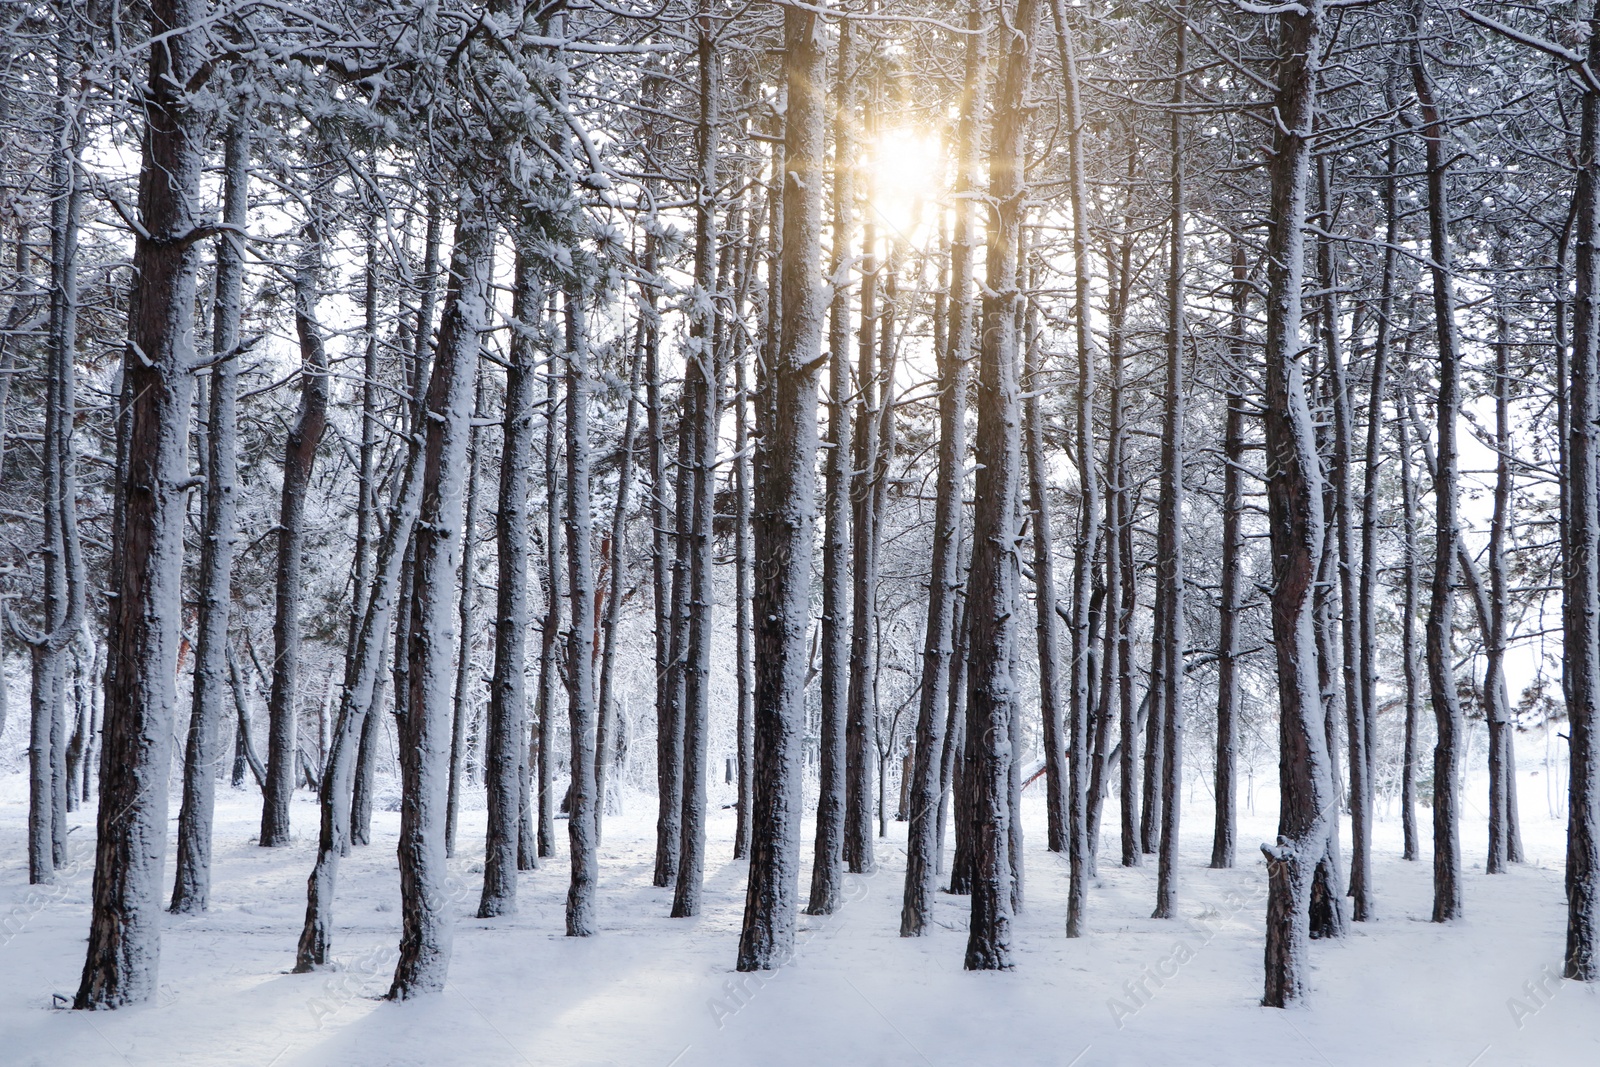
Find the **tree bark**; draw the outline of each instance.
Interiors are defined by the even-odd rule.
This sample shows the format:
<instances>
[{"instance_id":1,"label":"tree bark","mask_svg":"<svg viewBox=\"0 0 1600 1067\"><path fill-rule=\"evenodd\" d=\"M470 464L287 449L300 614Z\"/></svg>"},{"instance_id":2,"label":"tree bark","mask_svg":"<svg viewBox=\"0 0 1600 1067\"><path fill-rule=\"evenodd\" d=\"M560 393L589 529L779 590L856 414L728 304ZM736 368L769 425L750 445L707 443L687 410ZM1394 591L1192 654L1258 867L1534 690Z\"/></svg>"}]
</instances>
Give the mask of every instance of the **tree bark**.
<instances>
[{"instance_id":1,"label":"tree bark","mask_svg":"<svg viewBox=\"0 0 1600 1067\"><path fill-rule=\"evenodd\" d=\"M218 733L226 720L228 635L232 596L231 581L237 522L237 358L232 358L240 337L250 154L250 126L243 115L231 116L224 139L224 221L236 229L217 241L212 354L222 360L212 369L208 418L205 502L192 708L178 830L177 866L170 910L178 915L205 912L209 902L215 768L223 754Z\"/></svg>"},{"instance_id":2,"label":"tree bark","mask_svg":"<svg viewBox=\"0 0 1600 1067\"><path fill-rule=\"evenodd\" d=\"M1325 536L1319 458L1307 397L1301 329L1306 207L1325 6L1322 0L1313 0L1278 15L1277 120L1271 167L1271 221L1267 249L1268 296L1267 300L1265 426L1269 515L1273 567L1272 622L1279 686L1280 750L1280 815L1277 842L1261 848L1269 861L1264 1006L1283 1007L1304 997L1308 986L1311 895L1315 868L1328 849L1330 823L1336 808L1318 681L1313 586Z\"/></svg>"},{"instance_id":3,"label":"tree bark","mask_svg":"<svg viewBox=\"0 0 1600 1067\"><path fill-rule=\"evenodd\" d=\"M304 225L301 252L294 279L295 321L301 354L299 412L286 440L279 521L277 533L276 598L266 786L259 840L262 847L282 847L291 843L289 805L294 789L300 680L301 618L306 497L318 447L326 426L328 397L327 356L316 315L323 258L321 219L309 218Z\"/></svg>"},{"instance_id":4,"label":"tree bark","mask_svg":"<svg viewBox=\"0 0 1600 1067\"><path fill-rule=\"evenodd\" d=\"M204 154L202 114L187 105L183 89L201 77L204 6L199 0L151 0L149 30L165 47L149 50L147 88L141 97L142 132L139 206L142 232L135 237L128 340L123 361L125 445L119 477L120 516L115 529L109 581L116 593L108 621L108 679L101 765L92 919L82 979L74 1000L75 1009L112 1008L148 999L155 992L160 939L160 883L165 852L171 738L177 703L176 678L188 472L188 433L193 387L196 242L185 240L197 226L196 203Z\"/></svg>"},{"instance_id":5,"label":"tree bark","mask_svg":"<svg viewBox=\"0 0 1600 1067\"><path fill-rule=\"evenodd\" d=\"M955 648L958 638L957 599L962 583L960 564L970 364L976 343L974 285L975 220L970 198L982 160L982 117L986 92L989 32L982 5L975 0L968 5L964 87L957 133L959 155L950 261L950 289L945 346L940 349L939 441L932 560L908 816L906 877L900 928L901 936L922 936L930 925L943 844L943 799L948 787L954 748L950 730Z\"/></svg>"},{"instance_id":6,"label":"tree bark","mask_svg":"<svg viewBox=\"0 0 1600 1067\"><path fill-rule=\"evenodd\" d=\"M754 791L750 873L736 966L741 971L774 969L792 957L798 902L799 837L802 823L801 764L805 709L804 691L809 663L807 640L815 510L816 407L824 294L818 283L826 116L826 39L821 15L805 8L784 8L784 78L786 92L782 194L779 328L765 383L770 405L763 404L755 486L755 639L756 665Z\"/></svg>"},{"instance_id":7,"label":"tree bark","mask_svg":"<svg viewBox=\"0 0 1600 1067\"><path fill-rule=\"evenodd\" d=\"M1028 114L1024 107L1031 81L1038 14L1037 0L1018 0L1014 16L1002 32L995 96L995 123L989 153L989 197L994 206L990 217L979 351L977 461L972 567L968 589L970 620L966 774L972 783L974 847L971 913L964 967L969 970L1009 969L1013 871L1009 853L1010 823L1009 783L1014 755L1012 736L1020 695L1010 667L1018 606L1015 509L1020 473L1020 400L1017 376L1018 251L1026 185L1024 166Z\"/></svg>"},{"instance_id":8,"label":"tree bark","mask_svg":"<svg viewBox=\"0 0 1600 1067\"><path fill-rule=\"evenodd\" d=\"M486 207L473 189L463 187L449 274L450 280L427 396L421 511L414 537L414 582L408 638L408 698L400 729L402 793L399 857L403 928L398 962L388 996L398 1001L443 990L452 945L453 921L446 903L444 841L453 685L458 621L454 592L461 561L465 518L463 509L480 338L488 323L489 263L494 241Z\"/></svg>"},{"instance_id":9,"label":"tree bark","mask_svg":"<svg viewBox=\"0 0 1600 1067\"><path fill-rule=\"evenodd\" d=\"M1433 780L1434 876L1433 922L1449 922L1462 916L1461 853L1458 806L1461 751L1462 714L1457 693L1452 641L1455 587L1457 583L1458 486L1456 429L1459 407L1459 339L1456 320L1448 188L1446 130L1435 103L1420 36L1425 16L1422 0L1413 0L1411 7L1411 71L1423 123L1428 193L1429 240L1438 363L1435 499L1435 566L1425 634L1430 690L1437 728Z\"/></svg>"},{"instance_id":10,"label":"tree bark","mask_svg":"<svg viewBox=\"0 0 1600 1067\"><path fill-rule=\"evenodd\" d=\"M496 537L498 572L493 673L490 686L486 753L487 813L484 883L477 916L487 918L516 913L519 854L520 793L525 779L526 747L526 661L530 612L528 580L532 560L529 478L534 442L535 385L539 355L534 344L544 293L531 255L520 251L515 267L512 317L514 326L507 369Z\"/></svg>"}]
</instances>

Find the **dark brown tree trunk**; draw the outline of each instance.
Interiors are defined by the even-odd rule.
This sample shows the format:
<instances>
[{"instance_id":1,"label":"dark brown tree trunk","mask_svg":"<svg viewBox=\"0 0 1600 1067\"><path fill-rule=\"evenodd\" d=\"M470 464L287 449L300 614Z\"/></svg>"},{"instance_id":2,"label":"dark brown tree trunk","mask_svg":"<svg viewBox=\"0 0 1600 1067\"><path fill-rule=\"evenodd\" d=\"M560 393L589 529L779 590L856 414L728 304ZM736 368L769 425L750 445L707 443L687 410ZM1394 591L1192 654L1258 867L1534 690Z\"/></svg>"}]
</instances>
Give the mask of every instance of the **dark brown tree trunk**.
<instances>
[{"instance_id":1,"label":"dark brown tree trunk","mask_svg":"<svg viewBox=\"0 0 1600 1067\"><path fill-rule=\"evenodd\" d=\"M938 348L940 385L938 467L928 607L908 814L906 877L900 931L902 936L922 936L930 925L943 844L944 800L954 759L952 720L954 660L958 639L957 598L961 585L960 561L969 369L975 343L974 268L974 217L970 196L982 159L982 121L988 65L988 31L982 5L975 0L968 6L964 89L958 131L959 155L945 345Z\"/></svg>"},{"instance_id":2,"label":"dark brown tree trunk","mask_svg":"<svg viewBox=\"0 0 1600 1067\"><path fill-rule=\"evenodd\" d=\"M989 198L995 206L990 216L979 355L973 560L968 589L970 632L965 776L971 789L974 844L971 913L964 965L967 970L1010 969L1012 898L1010 783L1014 758L1012 734L1019 712L1018 686L1011 670L1018 605L1015 510L1020 479L1020 403L1017 360L1017 318L1020 235L1026 189L1024 157L1028 113L1024 107L1031 83L1039 9L1036 0L1019 0L1009 24L1003 23L994 101L996 117L989 154Z\"/></svg>"},{"instance_id":3,"label":"dark brown tree trunk","mask_svg":"<svg viewBox=\"0 0 1600 1067\"><path fill-rule=\"evenodd\" d=\"M773 358L766 368L755 482L755 645L756 665L754 790L750 873L736 966L739 971L769 970L785 964L792 957L798 905L799 841L803 820L800 769L805 713L804 691L809 664L807 638L815 517L816 406L825 295L818 284L827 103L826 42L820 13L789 6L784 9L784 79L786 90L779 283L780 311Z\"/></svg>"},{"instance_id":4,"label":"dark brown tree trunk","mask_svg":"<svg viewBox=\"0 0 1600 1067\"><path fill-rule=\"evenodd\" d=\"M1324 536L1320 466L1306 388L1301 325L1305 251L1305 224L1324 12L1323 0L1312 0L1279 15L1275 111L1278 117L1271 166L1271 221L1267 249L1266 389L1264 418L1273 576L1272 625L1278 674L1280 745L1280 815L1277 842L1263 848L1268 864L1264 1006L1283 1007L1304 997L1308 986L1311 897L1315 868L1326 854L1336 806L1318 681L1313 589Z\"/></svg>"},{"instance_id":5,"label":"dark brown tree trunk","mask_svg":"<svg viewBox=\"0 0 1600 1067\"><path fill-rule=\"evenodd\" d=\"M151 0L149 30L165 44L149 50L147 90L141 94L142 134L139 209L141 232L135 237L128 340L123 361L124 418L116 525L108 581L114 591L107 632L108 664L91 928L75 1009L113 1008L146 1000L155 992L160 941L162 868L165 854L171 740L176 707L184 526L188 492L188 423L193 403L195 273L197 257L196 204L204 155L202 115L184 101L185 88L202 77L205 5L197 0Z\"/></svg>"},{"instance_id":6,"label":"dark brown tree trunk","mask_svg":"<svg viewBox=\"0 0 1600 1067\"><path fill-rule=\"evenodd\" d=\"M1431 598L1425 633L1431 697L1437 728L1433 773L1434 874L1433 921L1448 922L1462 915L1461 854L1458 806L1463 722L1457 691L1452 641L1457 574L1458 500L1456 425L1459 409L1459 339L1456 322L1448 177L1447 132L1435 104L1420 36L1426 16L1422 0L1413 0L1411 7L1411 63L1413 82L1422 114L1428 190L1429 238L1438 366L1435 496L1435 562Z\"/></svg>"},{"instance_id":7,"label":"dark brown tree trunk","mask_svg":"<svg viewBox=\"0 0 1600 1067\"><path fill-rule=\"evenodd\" d=\"M300 680L301 621L306 498L317 452L326 425L328 399L327 356L316 315L323 259L321 220L313 218L305 222L300 256L294 280L295 321L301 355L299 412L286 441L277 539L278 545L267 776L259 841L262 847L283 847L291 843L289 805L294 789Z\"/></svg>"},{"instance_id":8,"label":"dark brown tree trunk","mask_svg":"<svg viewBox=\"0 0 1600 1067\"><path fill-rule=\"evenodd\" d=\"M534 340L543 301L543 288L529 252L519 251L515 268L512 317L518 328L511 338L507 368L496 534L498 572L493 673L490 686L486 745L487 819L483 890L477 914L481 918L512 914L517 910L517 872L519 868L519 827L526 758L526 649L530 615L528 581L532 556L529 475L534 450L535 386L539 356Z\"/></svg>"},{"instance_id":9,"label":"dark brown tree trunk","mask_svg":"<svg viewBox=\"0 0 1600 1067\"><path fill-rule=\"evenodd\" d=\"M227 718L228 685L227 660L236 530L237 444L237 361L234 350L239 345L250 161L250 126L244 115L231 116L224 139L224 220L236 231L218 238L212 344L213 356L220 359L211 372L207 435L206 483L192 711L186 756L183 803L180 809L176 872L170 910L181 915L208 909L216 765L222 757L219 733Z\"/></svg>"}]
</instances>

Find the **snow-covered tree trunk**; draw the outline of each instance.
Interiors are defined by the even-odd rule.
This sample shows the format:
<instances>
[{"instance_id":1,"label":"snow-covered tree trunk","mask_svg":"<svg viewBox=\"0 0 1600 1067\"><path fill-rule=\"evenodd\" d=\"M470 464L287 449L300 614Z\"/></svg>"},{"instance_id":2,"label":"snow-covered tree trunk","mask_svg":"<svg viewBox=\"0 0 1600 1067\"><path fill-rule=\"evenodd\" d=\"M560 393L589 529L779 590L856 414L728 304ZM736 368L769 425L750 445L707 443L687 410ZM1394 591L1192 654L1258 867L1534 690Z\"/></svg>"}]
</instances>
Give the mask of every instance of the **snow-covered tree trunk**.
<instances>
[{"instance_id":1,"label":"snow-covered tree trunk","mask_svg":"<svg viewBox=\"0 0 1600 1067\"><path fill-rule=\"evenodd\" d=\"M1237 821L1237 747L1243 696L1238 672L1240 653L1239 629L1240 613L1246 599L1243 578L1244 471L1246 399L1239 384L1230 379L1227 391L1227 410L1223 446L1225 463L1222 506L1217 702L1214 792L1215 815L1210 866L1216 870L1234 867ZM1244 245L1236 240L1233 247L1229 354L1238 366L1244 366L1250 280Z\"/></svg>"},{"instance_id":2,"label":"snow-covered tree trunk","mask_svg":"<svg viewBox=\"0 0 1600 1067\"><path fill-rule=\"evenodd\" d=\"M1264 413L1269 521L1273 565L1272 622L1279 691L1280 766L1280 813L1277 843L1262 846L1268 865L1264 1006L1283 1007L1304 997L1309 979L1310 906L1315 868L1327 851L1330 823L1337 813L1318 680L1313 587L1325 537L1319 458L1307 397L1301 328L1305 249L1304 231L1325 9L1322 0L1310 0L1298 10L1279 13L1275 108L1278 119L1271 166L1271 227L1268 235Z\"/></svg>"},{"instance_id":3,"label":"snow-covered tree trunk","mask_svg":"<svg viewBox=\"0 0 1600 1067\"><path fill-rule=\"evenodd\" d=\"M597 932L598 852L595 785L595 739L597 724L595 681L595 577L593 564L590 436L589 425L589 344L582 286L572 284L564 294L566 386L566 475L564 519L569 577L569 627L565 643L571 755L571 782L568 826L571 878L566 905L566 928L568 936L590 936Z\"/></svg>"},{"instance_id":4,"label":"snow-covered tree trunk","mask_svg":"<svg viewBox=\"0 0 1600 1067\"><path fill-rule=\"evenodd\" d=\"M396 1001L443 990L454 932L446 898L444 845L455 660L458 618L454 592L462 555L465 493L480 339L488 324L489 264L493 246L493 230L479 192L463 186L449 273L450 281L426 397L427 413L423 431L424 464L421 509L414 537L414 582L408 638L408 698L400 729L402 792L399 858L403 924L399 958L388 996Z\"/></svg>"},{"instance_id":5,"label":"snow-covered tree trunk","mask_svg":"<svg viewBox=\"0 0 1600 1067\"><path fill-rule=\"evenodd\" d=\"M1458 488L1456 429L1460 400L1459 341L1453 274L1453 254L1447 168L1453 150L1446 142L1447 132L1436 105L1420 35L1426 18L1423 0L1413 0L1410 10L1412 35L1410 61L1412 78L1422 116L1428 192L1429 243L1437 351L1436 458L1434 479L1435 559L1429 612L1424 629L1431 697L1437 729L1433 771L1434 885L1433 921L1450 922L1463 914L1459 816L1459 787L1463 721L1456 684L1453 644L1455 586L1457 582Z\"/></svg>"},{"instance_id":6,"label":"snow-covered tree trunk","mask_svg":"<svg viewBox=\"0 0 1600 1067\"><path fill-rule=\"evenodd\" d=\"M1105 523L1108 609L1106 670L1115 676L1115 706L1118 719L1121 864L1126 867L1142 865L1138 724L1135 713L1132 626L1137 604L1137 586L1133 555L1131 504L1127 492L1126 317L1131 298L1133 242L1133 199L1130 191L1125 204L1121 237L1107 254L1108 272L1107 357L1108 363L1107 432L1105 464L1107 490ZM1130 146L1126 168L1130 178L1137 172L1137 150Z\"/></svg>"},{"instance_id":7,"label":"snow-covered tree trunk","mask_svg":"<svg viewBox=\"0 0 1600 1067\"><path fill-rule=\"evenodd\" d=\"M853 383L856 400L852 423L850 498L850 566L851 600L848 684L845 712L844 832L842 845L844 865L852 873L872 873L876 868L873 837L873 750L876 746L878 662L875 643L879 537L875 527L874 489L880 446L880 405L886 403L878 368L878 295L883 265L876 253L879 237L874 211L863 212L862 257L857 365ZM862 131L868 140L876 136L882 77L870 77L863 102ZM862 174L862 195L870 202L873 191L871 174Z\"/></svg>"},{"instance_id":8,"label":"snow-covered tree trunk","mask_svg":"<svg viewBox=\"0 0 1600 1067\"><path fill-rule=\"evenodd\" d=\"M476 633L475 577L481 458L481 429L482 379L476 384L472 427L469 436L466 482L467 486L463 517L458 615L460 639L457 645L445 825L446 858L454 857L461 792L466 783L466 754L473 689L472 650Z\"/></svg>"},{"instance_id":9,"label":"snow-covered tree trunk","mask_svg":"<svg viewBox=\"0 0 1600 1067\"><path fill-rule=\"evenodd\" d=\"M530 624L529 569L532 561L529 486L534 443L535 387L538 358L536 343L543 290L528 254L519 253L515 267L510 355L507 366L498 506L495 526L498 570L493 674L490 685L486 755L487 819L483 890L477 916L485 918L515 913L517 904L518 836L525 762L527 638Z\"/></svg>"},{"instance_id":10,"label":"snow-covered tree trunk","mask_svg":"<svg viewBox=\"0 0 1600 1067\"><path fill-rule=\"evenodd\" d=\"M360 626L346 669L339 711L330 741L319 802L320 824L317 858L308 882L307 909L296 953L295 973L304 973L330 963L333 905L339 861L350 850L352 782L358 745L366 722L376 717L377 696L388 651L388 636L401 584L401 575L422 501L425 454L413 441L378 552Z\"/></svg>"},{"instance_id":11,"label":"snow-covered tree trunk","mask_svg":"<svg viewBox=\"0 0 1600 1067\"><path fill-rule=\"evenodd\" d=\"M259 842L262 847L282 847L291 843L289 807L296 777L298 705L300 682L305 504L318 447L326 426L328 401L327 358L317 313L323 257L322 220L314 217L304 223L301 248L294 277L294 315L301 356L299 411L286 439L277 541L276 594L267 769Z\"/></svg>"},{"instance_id":12,"label":"snow-covered tree trunk","mask_svg":"<svg viewBox=\"0 0 1600 1067\"><path fill-rule=\"evenodd\" d=\"M939 438L932 560L908 816L906 877L900 931L902 936L921 936L931 923L943 842L943 803L951 762L949 716L957 624L957 601L962 582L960 565L969 368L976 341L974 274L975 224L970 195L982 160L982 114L986 91L989 35L981 5L975 0L968 5L964 84L957 132L958 160L945 346L939 348Z\"/></svg>"},{"instance_id":13,"label":"snow-covered tree trunk","mask_svg":"<svg viewBox=\"0 0 1600 1067\"><path fill-rule=\"evenodd\" d=\"M851 557L850 553L851 417L852 378L847 355L851 330L851 297L846 283L854 225L856 101L851 23L841 21L833 93L833 169L830 273L834 284L828 331L828 446L824 461L822 563L817 825L807 914L829 915L839 907L842 876L845 809L846 722L849 703Z\"/></svg>"},{"instance_id":14,"label":"snow-covered tree trunk","mask_svg":"<svg viewBox=\"0 0 1600 1067\"><path fill-rule=\"evenodd\" d=\"M1383 462L1384 401L1388 388L1388 363L1394 335L1395 282L1399 239L1398 182L1399 144L1396 138L1387 147L1387 176L1384 184L1385 244L1376 326L1368 384L1367 424L1361 506L1361 545L1358 602L1358 681L1366 751L1368 799L1374 795L1377 737L1378 634L1377 603L1379 594L1378 537L1380 523L1379 484ZM1370 892L1365 908L1371 912Z\"/></svg>"},{"instance_id":15,"label":"snow-covered tree trunk","mask_svg":"<svg viewBox=\"0 0 1600 1067\"><path fill-rule=\"evenodd\" d=\"M715 471L720 417L721 366L716 346L719 312L718 271L717 167L720 80L708 0L700 0L697 55L699 109L696 138L694 286L685 372L686 409L694 415L683 431L690 434L689 484L691 501L690 528L685 532L690 566L688 580L688 641L684 651L683 780L679 859L672 909L673 918L698 915L705 863L707 752L709 738L714 580Z\"/></svg>"},{"instance_id":16,"label":"snow-covered tree trunk","mask_svg":"<svg viewBox=\"0 0 1600 1067\"><path fill-rule=\"evenodd\" d=\"M1175 28L1174 75L1170 116L1169 165L1170 200L1166 351L1157 547L1157 579L1164 591L1165 613L1157 639L1164 661L1160 683L1163 687L1161 833L1155 918L1176 918L1180 818L1182 797L1185 718L1185 651L1187 640L1183 539L1185 398L1183 357L1187 333L1185 317L1185 253L1186 195L1183 115L1186 102L1187 1L1179 0L1174 13Z\"/></svg>"},{"instance_id":17,"label":"snow-covered tree trunk","mask_svg":"<svg viewBox=\"0 0 1600 1067\"><path fill-rule=\"evenodd\" d=\"M141 98L143 120L139 203L141 232L135 237L128 341L123 359L124 410L117 524L108 579L115 592L108 624L108 678L102 752L92 915L86 960L74 1008L112 1008L149 999L156 989L160 940L162 871L166 848L171 742L177 702L176 679L181 607L183 536L188 491L188 429L193 393L195 276L199 236L196 204L204 155L202 115L184 100L184 88L201 79L204 4L198 0L151 0L149 28L165 45L149 51L147 87Z\"/></svg>"},{"instance_id":18,"label":"snow-covered tree trunk","mask_svg":"<svg viewBox=\"0 0 1600 1067\"><path fill-rule=\"evenodd\" d=\"M1419 840L1416 822L1418 733L1424 684L1417 646L1415 624L1420 602L1420 551L1417 543L1418 505L1408 428L1410 421L1403 409L1409 402L1408 395L1397 402L1397 449L1402 501L1402 562L1403 584L1400 632L1405 707L1400 799L1404 860L1419 859ZM1401 368L1402 375L1408 368L1411 343L1407 334L1405 366Z\"/></svg>"},{"instance_id":19,"label":"snow-covered tree trunk","mask_svg":"<svg viewBox=\"0 0 1600 1067\"><path fill-rule=\"evenodd\" d=\"M1589 982L1600 980L1600 749L1594 735L1600 704L1600 493L1594 489L1600 476L1600 92L1589 75L1581 99L1576 206L1575 300L1569 376L1567 471L1568 494L1567 555L1565 562L1565 678L1570 726L1570 767L1566 883L1568 914L1564 977ZM1585 70L1600 69L1600 4L1592 9Z\"/></svg>"},{"instance_id":20,"label":"snow-covered tree trunk","mask_svg":"<svg viewBox=\"0 0 1600 1067\"><path fill-rule=\"evenodd\" d=\"M1008 25L1003 21L994 103L995 117L989 152L989 197L995 206L990 216L979 351L973 559L968 585L970 644L968 651L967 766L973 804L974 855L969 932L964 964L968 970L1009 969L1012 890L1010 784L1020 689L1011 669L1018 606L1015 509L1020 479L1020 402L1017 360L1017 318L1020 234L1026 188L1023 164L1028 114L1025 108L1032 73L1038 17L1038 0L1019 0Z\"/></svg>"},{"instance_id":21,"label":"snow-covered tree trunk","mask_svg":"<svg viewBox=\"0 0 1600 1067\"><path fill-rule=\"evenodd\" d=\"M799 842L802 825L802 751L808 654L809 605L816 505L817 391L825 300L819 276L827 91L825 22L816 10L784 8L784 77L786 97L783 153L778 325L774 357L766 367L755 484L755 737L750 872L736 965L739 971L772 970L791 959L798 910Z\"/></svg>"},{"instance_id":22,"label":"snow-covered tree trunk","mask_svg":"<svg viewBox=\"0 0 1600 1067\"><path fill-rule=\"evenodd\" d=\"M170 908L176 914L200 913L208 909L216 764L222 757L219 732L226 719L229 691L227 656L232 594L232 570L235 548L238 450L237 431L237 352L239 343L250 159L250 124L243 115L231 115L224 138L224 222L235 229L218 237L212 347L217 362L211 372L207 435L207 462L192 709L178 829L176 876Z\"/></svg>"},{"instance_id":23,"label":"snow-covered tree trunk","mask_svg":"<svg viewBox=\"0 0 1600 1067\"><path fill-rule=\"evenodd\" d=\"M1091 836L1091 792L1093 736L1093 675L1095 554L1101 535L1102 517L1095 460L1094 404L1098 363L1092 334L1087 171L1075 35L1061 0L1052 0L1052 14L1063 81L1063 115L1068 128L1068 197L1073 219L1074 331L1078 377L1074 387L1075 445L1079 490L1078 520L1074 538L1072 585L1067 613L1070 640L1066 716L1071 752L1070 769L1066 767L1061 742L1047 743L1046 768L1053 778L1068 778L1067 826L1050 825L1052 851L1069 851L1067 937L1081 936L1084 930L1088 879L1093 864ZM1030 490L1034 515L1036 598L1041 651L1046 644L1045 617L1050 616L1050 646L1054 656L1054 595L1041 584L1048 575L1051 549L1042 474L1033 471L1045 463L1042 430L1037 425L1039 384L1029 384L1027 402ZM1041 655L1041 687L1047 675ZM1045 735L1053 733L1047 711ZM1064 801L1047 800L1049 810ZM1030 380L1038 370L1029 366Z\"/></svg>"},{"instance_id":24,"label":"snow-covered tree trunk","mask_svg":"<svg viewBox=\"0 0 1600 1067\"><path fill-rule=\"evenodd\" d=\"M545 378L544 465L546 520L544 543L545 612L542 620L539 668L539 691L535 706L538 715L535 781L537 796L537 854L540 859L555 855L555 809L559 804L554 792L554 769L557 707L562 693L560 635L565 584L563 576L562 480L560 476L559 375L553 367Z\"/></svg>"}]
</instances>

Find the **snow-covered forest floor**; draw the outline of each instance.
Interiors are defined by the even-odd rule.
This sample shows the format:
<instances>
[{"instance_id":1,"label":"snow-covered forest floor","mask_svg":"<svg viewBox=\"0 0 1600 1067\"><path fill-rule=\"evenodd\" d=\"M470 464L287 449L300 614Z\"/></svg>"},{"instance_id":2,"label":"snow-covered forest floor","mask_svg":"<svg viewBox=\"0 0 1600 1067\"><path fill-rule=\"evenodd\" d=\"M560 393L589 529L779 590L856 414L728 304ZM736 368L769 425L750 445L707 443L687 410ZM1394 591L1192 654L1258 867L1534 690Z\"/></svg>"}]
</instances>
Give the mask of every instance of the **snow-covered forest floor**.
<instances>
[{"instance_id":1,"label":"snow-covered forest floor","mask_svg":"<svg viewBox=\"0 0 1600 1067\"><path fill-rule=\"evenodd\" d=\"M1354 924L1348 940L1313 945L1315 987L1307 1007L1285 1011L1260 1008L1265 879L1256 844L1272 835L1274 788L1256 785L1256 814L1241 817L1239 868L1208 870L1211 809L1202 785L1185 806L1182 922L1150 920L1156 868L1122 869L1106 836L1087 939L1064 938L1066 862L1045 851L1042 797L1027 791L1027 906L1015 928L1016 970L1004 974L962 972L966 899L941 895L936 935L915 941L898 938L906 826L891 822L876 875L850 878L844 910L829 918L802 917L795 962L777 973L755 978L732 971L746 864L731 862L732 811L713 811L703 918L669 920L670 890L650 887L654 798L634 795L604 828L601 935L584 941L563 936L566 848L538 871L522 875L519 916L478 921L483 811L464 812L461 855L451 863L457 933L445 995L397 1005L379 1000L391 977L400 923L394 849L399 815L375 812L375 841L343 865L336 911L338 972L287 974L303 915L316 812L303 792L295 804L296 845L284 851L258 849L259 794L219 790L213 908L207 916L167 919L157 1001L109 1014L60 1010L77 983L89 917L93 807L73 813L73 861L54 887L28 888L24 862L25 773L0 781L0 1065L7 1067L129 1065L561 1065L976 1065L1221 1064L1571 1065L1600 1063L1600 989L1553 981L1563 950L1563 823L1551 819L1539 763L1526 751L1520 785L1528 862L1502 877L1481 874L1485 835L1481 782L1467 789L1467 920L1447 927L1430 923L1430 861L1402 862L1400 826L1391 809L1376 831L1378 922ZM1426 843L1430 812L1418 815Z\"/></svg>"}]
</instances>

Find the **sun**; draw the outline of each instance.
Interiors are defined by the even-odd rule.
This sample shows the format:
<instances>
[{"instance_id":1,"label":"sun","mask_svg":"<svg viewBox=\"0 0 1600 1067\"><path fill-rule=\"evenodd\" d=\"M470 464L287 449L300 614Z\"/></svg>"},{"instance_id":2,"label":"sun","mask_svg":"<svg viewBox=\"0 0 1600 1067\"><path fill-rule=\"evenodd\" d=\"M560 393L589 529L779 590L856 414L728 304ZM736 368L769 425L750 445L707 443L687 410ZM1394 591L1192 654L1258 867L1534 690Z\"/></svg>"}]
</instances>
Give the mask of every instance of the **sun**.
<instances>
[{"instance_id":1,"label":"sun","mask_svg":"<svg viewBox=\"0 0 1600 1067\"><path fill-rule=\"evenodd\" d=\"M915 240L914 231L922 221L919 216L931 216L931 204L944 191L947 164L943 147L938 137L913 128L899 127L883 131L872 143L870 163L870 206L881 225L909 240Z\"/></svg>"}]
</instances>

